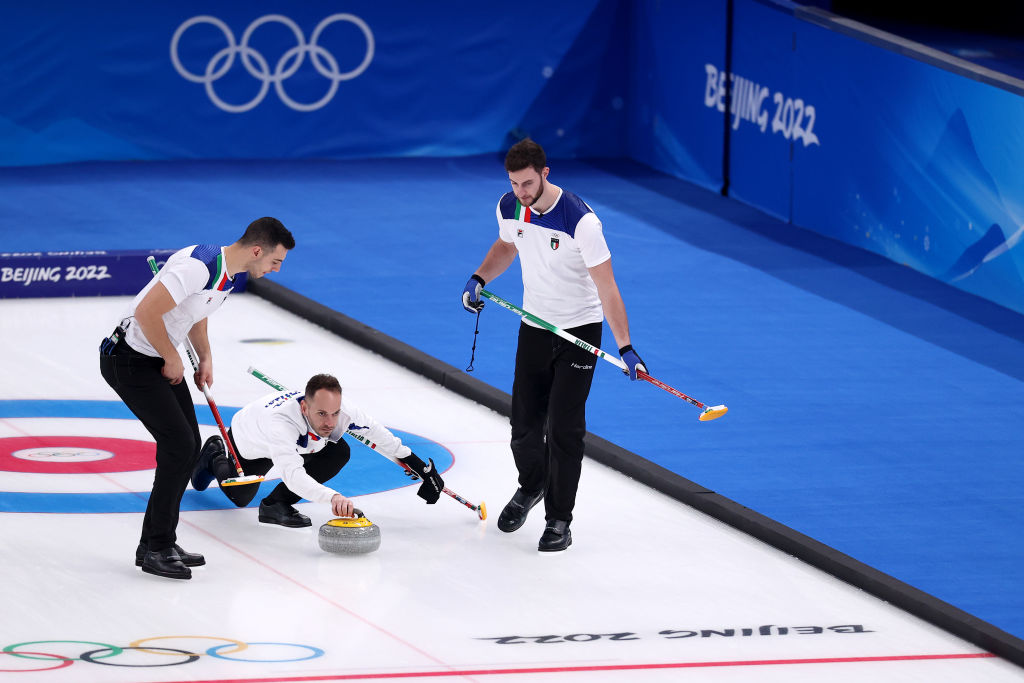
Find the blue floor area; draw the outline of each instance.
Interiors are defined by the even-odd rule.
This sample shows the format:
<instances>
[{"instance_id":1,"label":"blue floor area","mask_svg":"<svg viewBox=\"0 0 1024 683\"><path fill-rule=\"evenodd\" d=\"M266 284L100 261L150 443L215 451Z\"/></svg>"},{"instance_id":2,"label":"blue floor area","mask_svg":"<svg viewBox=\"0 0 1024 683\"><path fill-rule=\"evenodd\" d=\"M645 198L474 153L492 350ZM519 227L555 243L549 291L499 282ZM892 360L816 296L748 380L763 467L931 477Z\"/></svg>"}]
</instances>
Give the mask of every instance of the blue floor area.
<instances>
[{"instance_id":1,"label":"blue floor area","mask_svg":"<svg viewBox=\"0 0 1024 683\"><path fill-rule=\"evenodd\" d=\"M709 404L726 403L731 412L719 421L700 423L695 408L645 383L631 383L609 364L599 369L587 411L590 431L1023 638L1024 588L1016 577L1024 560L1021 438L1024 392L1024 317L875 256L771 219L762 213L629 162L552 161L551 181L581 195L601 217L629 315L634 344L656 377ZM473 158L326 162L88 164L0 170L0 230L5 250L176 248L195 241L230 243L255 216L275 215L294 231L298 244L274 280L460 368L469 364L474 320L458 303L463 285L497 235L494 206L508 185L498 156ZM492 304L481 315L474 376L510 392L517 318ZM521 303L521 286L517 265L487 287L504 298ZM666 542L688 543L666 529ZM616 346L606 327L604 349Z\"/></svg>"}]
</instances>

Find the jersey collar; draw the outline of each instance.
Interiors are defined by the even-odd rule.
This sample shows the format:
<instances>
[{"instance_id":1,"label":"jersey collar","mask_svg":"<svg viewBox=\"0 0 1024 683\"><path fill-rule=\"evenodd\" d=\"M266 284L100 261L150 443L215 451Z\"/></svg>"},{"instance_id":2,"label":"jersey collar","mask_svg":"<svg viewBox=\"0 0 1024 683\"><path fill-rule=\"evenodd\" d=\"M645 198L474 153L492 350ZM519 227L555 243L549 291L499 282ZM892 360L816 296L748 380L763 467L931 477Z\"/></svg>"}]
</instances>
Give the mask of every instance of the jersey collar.
<instances>
[{"instance_id":1,"label":"jersey collar","mask_svg":"<svg viewBox=\"0 0 1024 683\"><path fill-rule=\"evenodd\" d=\"M561 187L558 188L558 193L555 200L554 200L549 208L543 212L539 211L530 206L530 209L532 213L538 216L542 216L547 214L551 212L557 205L562 197L563 191Z\"/></svg>"}]
</instances>

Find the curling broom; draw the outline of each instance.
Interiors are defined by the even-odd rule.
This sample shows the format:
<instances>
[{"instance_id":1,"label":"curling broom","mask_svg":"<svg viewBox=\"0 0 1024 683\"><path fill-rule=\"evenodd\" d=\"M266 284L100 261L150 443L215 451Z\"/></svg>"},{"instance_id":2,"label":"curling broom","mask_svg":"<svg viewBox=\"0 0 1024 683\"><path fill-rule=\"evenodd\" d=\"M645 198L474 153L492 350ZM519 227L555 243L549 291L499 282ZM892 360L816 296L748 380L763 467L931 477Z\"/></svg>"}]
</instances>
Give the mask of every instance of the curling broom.
<instances>
[{"instance_id":1,"label":"curling broom","mask_svg":"<svg viewBox=\"0 0 1024 683\"><path fill-rule=\"evenodd\" d=\"M524 317L534 323L583 349L615 365L623 370L628 371L628 367L620 358L606 353L600 349L553 325L483 288L479 294L493 301L499 305ZM724 405L708 406L642 371L637 369L637 377L654 385L695 406L701 410L699 421L708 421L716 419L724 415L729 409Z\"/></svg>"}]
</instances>

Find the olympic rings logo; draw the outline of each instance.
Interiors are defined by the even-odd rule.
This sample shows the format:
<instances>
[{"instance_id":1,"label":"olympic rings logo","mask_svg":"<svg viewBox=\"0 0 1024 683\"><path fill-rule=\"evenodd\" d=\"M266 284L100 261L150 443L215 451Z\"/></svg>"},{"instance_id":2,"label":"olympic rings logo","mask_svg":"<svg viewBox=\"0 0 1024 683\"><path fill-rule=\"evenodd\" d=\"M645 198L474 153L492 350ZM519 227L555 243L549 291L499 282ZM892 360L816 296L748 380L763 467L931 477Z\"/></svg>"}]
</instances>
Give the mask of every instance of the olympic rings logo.
<instances>
[{"instance_id":1,"label":"olympic rings logo","mask_svg":"<svg viewBox=\"0 0 1024 683\"><path fill-rule=\"evenodd\" d=\"M207 95L217 107L230 113L242 113L252 109L263 101L272 83L282 102L294 110L306 112L317 110L326 105L335 96L340 82L356 78L366 70L373 58L375 47L374 36L368 25L360 17L347 13L339 13L327 17L317 25L307 43L299 26L288 17L277 14L265 15L254 20L246 29L239 43L226 23L216 17L205 15L192 17L180 25L173 35L170 46L170 57L175 68L182 77L192 82L204 84ZM211 24L224 34L228 45L210 58L203 74L192 73L183 66L179 57L179 43L186 30L198 24ZM317 43L325 29L335 22L350 22L363 32L367 45L364 58L357 68L341 73L336 57ZM262 84L253 100L237 105L222 101L212 85L232 68L236 56L240 56L245 70ZM293 32L297 44L280 57L272 72L265 57L249 45L254 32L261 26L272 22L282 24ZM326 94L319 100L309 104L297 102L286 93L283 82L295 74L302 65L307 54L318 73L331 82Z\"/></svg>"},{"instance_id":2,"label":"olympic rings logo","mask_svg":"<svg viewBox=\"0 0 1024 683\"><path fill-rule=\"evenodd\" d=\"M258 642L248 643L228 638L200 636L161 636L139 639L126 646L89 641L67 640L48 640L30 641L9 645L0 650L0 655L10 655L19 659L40 660L49 665L38 668L26 669L0 668L1 673L22 673L43 671L64 668L78 661L101 665L134 668L149 668L181 665L197 661L204 655L223 660L266 664L303 661L322 656L325 650L309 645L271 642ZM244 657L229 656L248 650L252 646L274 647L298 649L301 656L274 659L254 656ZM224 642L209 647L202 653L174 647L159 647L144 645L156 641L176 641L190 639ZM37 646L50 644L72 644L95 646L76 656L71 656L37 651ZM144 660L140 663L109 661L128 651L156 656L157 660ZM135 662L138 658L131 658L131 662Z\"/></svg>"}]
</instances>

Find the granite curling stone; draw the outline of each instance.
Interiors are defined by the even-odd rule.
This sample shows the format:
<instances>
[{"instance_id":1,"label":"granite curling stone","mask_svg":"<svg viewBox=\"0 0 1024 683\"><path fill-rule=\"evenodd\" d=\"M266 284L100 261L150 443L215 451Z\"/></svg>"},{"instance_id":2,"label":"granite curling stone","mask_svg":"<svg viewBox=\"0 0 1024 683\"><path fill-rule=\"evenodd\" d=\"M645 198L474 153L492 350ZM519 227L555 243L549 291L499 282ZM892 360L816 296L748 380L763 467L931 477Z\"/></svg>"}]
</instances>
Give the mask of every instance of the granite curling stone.
<instances>
[{"instance_id":1,"label":"granite curling stone","mask_svg":"<svg viewBox=\"0 0 1024 683\"><path fill-rule=\"evenodd\" d=\"M356 510L353 518L338 518L332 519L323 524L319 529L318 542L321 549L327 552L339 554L362 554L372 552L379 548L381 540L380 529L363 515L362 511Z\"/></svg>"}]
</instances>

